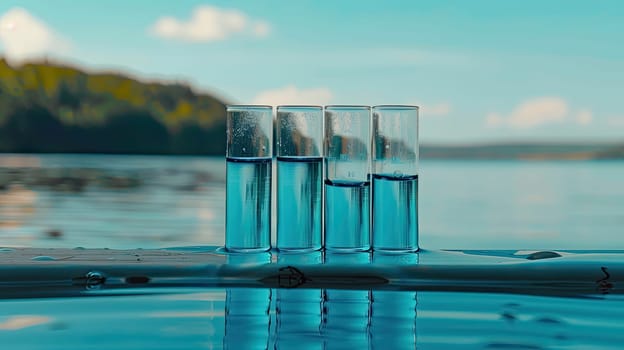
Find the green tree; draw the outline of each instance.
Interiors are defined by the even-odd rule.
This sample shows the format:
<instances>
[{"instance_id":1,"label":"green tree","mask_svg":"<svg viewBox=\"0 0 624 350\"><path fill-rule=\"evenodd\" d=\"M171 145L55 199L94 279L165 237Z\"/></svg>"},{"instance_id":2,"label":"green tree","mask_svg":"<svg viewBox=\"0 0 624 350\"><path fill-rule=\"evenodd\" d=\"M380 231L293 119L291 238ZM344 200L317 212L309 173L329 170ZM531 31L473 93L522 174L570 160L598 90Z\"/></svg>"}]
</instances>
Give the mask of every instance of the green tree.
<instances>
[{"instance_id":1,"label":"green tree","mask_svg":"<svg viewBox=\"0 0 624 350\"><path fill-rule=\"evenodd\" d=\"M7 152L63 152L71 148L66 137L66 130L60 121L45 108L39 105L21 105L13 109L8 115L0 130L0 150Z\"/></svg>"}]
</instances>

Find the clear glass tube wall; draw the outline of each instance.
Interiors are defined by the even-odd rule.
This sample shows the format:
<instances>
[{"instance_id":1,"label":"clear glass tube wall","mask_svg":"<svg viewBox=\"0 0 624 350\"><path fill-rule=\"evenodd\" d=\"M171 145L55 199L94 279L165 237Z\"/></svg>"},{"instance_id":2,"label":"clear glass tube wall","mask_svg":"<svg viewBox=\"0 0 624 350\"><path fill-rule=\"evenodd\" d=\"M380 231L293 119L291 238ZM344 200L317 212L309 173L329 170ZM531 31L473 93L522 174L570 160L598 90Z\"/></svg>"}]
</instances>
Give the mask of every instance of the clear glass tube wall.
<instances>
[{"instance_id":1,"label":"clear glass tube wall","mask_svg":"<svg viewBox=\"0 0 624 350\"><path fill-rule=\"evenodd\" d=\"M323 129L323 112L321 106L278 106L276 123L277 153L277 248L281 250L301 251L316 250L321 249L322 229L322 151Z\"/></svg>"},{"instance_id":2,"label":"clear glass tube wall","mask_svg":"<svg viewBox=\"0 0 624 350\"><path fill-rule=\"evenodd\" d=\"M373 172L372 207L372 238L374 250L401 251L418 251L418 162L419 158L418 141L418 106L397 106L389 105L387 106L375 106L372 110L372 168Z\"/></svg>"},{"instance_id":3,"label":"clear glass tube wall","mask_svg":"<svg viewBox=\"0 0 624 350\"><path fill-rule=\"evenodd\" d=\"M248 251L265 251L270 249L271 217L271 192L273 119L271 106L235 106L227 106L226 185L226 229L225 246L227 250L243 252Z\"/></svg>"},{"instance_id":4,"label":"clear glass tube wall","mask_svg":"<svg viewBox=\"0 0 624 350\"><path fill-rule=\"evenodd\" d=\"M326 106L325 111L325 134L324 139L325 181L325 246L326 250L347 251L362 251L370 249L370 203L369 196L370 178L370 106Z\"/></svg>"}]
</instances>

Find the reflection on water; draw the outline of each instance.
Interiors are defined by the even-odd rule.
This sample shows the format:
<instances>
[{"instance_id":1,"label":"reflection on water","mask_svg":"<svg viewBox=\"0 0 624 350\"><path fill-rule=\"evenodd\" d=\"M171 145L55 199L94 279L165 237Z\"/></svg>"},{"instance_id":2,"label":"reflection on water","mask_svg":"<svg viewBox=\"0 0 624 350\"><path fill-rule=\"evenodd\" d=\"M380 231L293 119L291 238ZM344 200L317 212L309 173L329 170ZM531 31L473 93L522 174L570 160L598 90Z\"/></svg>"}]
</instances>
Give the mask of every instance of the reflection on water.
<instances>
[{"instance_id":1,"label":"reflection on water","mask_svg":"<svg viewBox=\"0 0 624 350\"><path fill-rule=\"evenodd\" d=\"M133 251L109 251L107 256L128 254L133 259L114 267L103 265L99 275L80 264L90 254L103 260L101 251L93 250L75 261L43 261L38 265L4 266L1 292L0 339L14 349L31 348L62 349L300 349L450 349L620 349L624 339L624 294L618 288L624 278L621 253L489 252L422 252L418 254L383 255L375 254L331 254L323 259L320 253L277 255L273 253L230 254L188 248L169 262L175 265L158 264L146 257L159 255L163 259L176 250L145 251L145 264L135 264ZM386 283L368 289L365 277L384 276ZM81 271L79 291L63 277ZM298 283L289 282L298 270L310 289ZM0 253L14 260L18 249L3 249ZM276 276L282 289L267 283L266 275ZM511 289L497 289L502 284L516 285ZM99 288L88 288L89 284L99 280ZM480 285L485 288L473 289L470 285ZM90 250L75 250L80 255Z\"/></svg>"},{"instance_id":2,"label":"reflection on water","mask_svg":"<svg viewBox=\"0 0 624 350\"><path fill-rule=\"evenodd\" d=\"M321 335L322 305L321 295L322 291L315 289L308 289L287 288L276 290L276 304L275 308L276 322L276 330L275 343L277 348L290 349L323 349L323 343ZM290 254L284 253L279 255L277 260L279 264L306 265L313 265L322 263L322 257L321 252L310 252L312 253ZM305 343L301 341L303 335L306 339Z\"/></svg>"},{"instance_id":3,"label":"reflection on water","mask_svg":"<svg viewBox=\"0 0 624 350\"><path fill-rule=\"evenodd\" d=\"M624 310L624 299L619 295L588 295L584 297L552 297L509 294L428 291L321 289L285 289L246 289L246 298L239 298L236 307L232 304L234 296L240 296L241 289L227 289L224 348L317 349L443 349L450 348L505 349L594 348L617 349L624 340L624 325L618 321ZM418 263L416 254L374 255L371 262L378 267L391 264L412 266ZM326 255L325 264L369 265L370 260L368 253ZM304 256L279 256L280 263L297 265L317 262L321 254ZM245 311L245 317L229 312L233 306ZM229 335L229 327L243 331L235 338ZM255 302L250 308L249 301Z\"/></svg>"},{"instance_id":4,"label":"reflection on water","mask_svg":"<svg viewBox=\"0 0 624 350\"><path fill-rule=\"evenodd\" d=\"M225 210L225 160L219 158L150 156L65 155L0 155L0 246L123 248L150 248L191 245L223 245ZM624 249L621 229L624 224L624 187L620 184L624 175L624 162L534 162L512 161L425 161L421 162L419 202L420 245L425 248L474 249Z\"/></svg>"},{"instance_id":5,"label":"reflection on water","mask_svg":"<svg viewBox=\"0 0 624 350\"><path fill-rule=\"evenodd\" d=\"M624 310L624 300L613 297L605 299L585 298L560 298L517 295L425 291L418 293L417 313L412 309L413 303L400 307L402 316L412 312L415 319L401 318L401 324L388 324L383 330L372 328L370 334L372 347L379 349L375 344L384 344L383 349L620 349L624 339L624 324L620 321ZM44 343L46 349L60 350L77 349L209 349L232 348L244 343L254 348L249 339L233 339L225 334L224 328L244 319L230 319L222 313L226 308L226 297L222 289L180 289L178 294L161 294L83 298L53 298L22 300L3 300L0 318L0 339L14 349L39 349ZM366 331L353 334L336 331L334 338L324 337L320 346L317 334L309 332L307 326L282 329L275 335L275 327L269 332L268 316L261 309L253 309L260 321L251 325L262 330L262 340L254 338L259 348L280 349L292 349L291 343L282 346L279 342L288 339L298 339L295 348L336 348L351 349L346 344L354 339L365 339ZM352 319L344 320L359 325L368 322L366 318L354 315ZM292 319L310 314L299 315L297 310L291 309L292 313L282 316ZM407 331L416 324L413 341L407 335ZM270 301L265 298L263 306Z\"/></svg>"},{"instance_id":6,"label":"reflection on water","mask_svg":"<svg viewBox=\"0 0 624 350\"><path fill-rule=\"evenodd\" d=\"M416 321L416 292L327 289L300 289L295 287L272 290L253 288L226 288L224 348L251 349L281 348L287 349L415 349L417 336ZM354 266L370 264L370 253L326 253L324 260L321 252L298 254L280 254L277 261L294 269L298 266L314 265L319 263ZM271 262L268 253L229 256L229 263L246 264L265 264ZM418 254L396 255L375 257L375 264L417 264ZM280 285L298 285L284 282Z\"/></svg>"},{"instance_id":7,"label":"reflection on water","mask_svg":"<svg viewBox=\"0 0 624 350\"><path fill-rule=\"evenodd\" d=\"M365 349L369 347L370 337L369 331L371 311L371 292L367 290L348 290L326 289L323 292L323 322L322 331L326 339L325 349ZM325 264L354 264L365 265L370 262L370 254L366 252L345 254L327 252L325 258Z\"/></svg>"},{"instance_id":8,"label":"reflection on water","mask_svg":"<svg viewBox=\"0 0 624 350\"><path fill-rule=\"evenodd\" d=\"M23 225L26 220L35 214L35 206L37 198L37 192L30 190L19 184L10 184L3 187L4 191L0 191L0 217L5 218L6 219L0 220L0 229L16 229Z\"/></svg>"},{"instance_id":9,"label":"reflection on water","mask_svg":"<svg viewBox=\"0 0 624 350\"><path fill-rule=\"evenodd\" d=\"M10 331L18 330L50 322L52 320L48 317L43 316L27 315L20 315L11 317L0 323L0 331L5 330L12 330Z\"/></svg>"},{"instance_id":10,"label":"reflection on water","mask_svg":"<svg viewBox=\"0 0 624 350\"><path fill-rule=\"evenodd\" d=\"M389 291L372 291L371 316L371 324L370 329L372 349L415 349L417 342L417 292ZM373 263L379 265L389 265L393 266L402 265L414 265L418 263L418 254L391 254L375 253L373 256Z\"/></svg>"},{"instance_id":11,"label":"reflection on water","mask_svg":"<svg viewBox=\"0 0 624 350\"><path fill-rule=\"evenodd\" d=\"M151 248L155 247L209 243L222 240L225 208L223 204L225 192L223 182L225 177L222 159L207 158L82 155L0 155L0 246L68 247Z\"/></svg>"},{"instance_id":12,"label":"reflection on water","mask_svg":"<svg viewBox=\"0 0 624 350\"><path fill-rule=\"evenodd\" d=\"M272 294L272 290L268 289L250 288L230 288L226 290L225 315L225 328L223 340L223 348L228 349L268 349L270 327L270 314ZM258 254L233 254L228 256L228 263L237 265L270 263L271 259L271 255L267 253L260 253Z\"/></svg>"}]
</instances>

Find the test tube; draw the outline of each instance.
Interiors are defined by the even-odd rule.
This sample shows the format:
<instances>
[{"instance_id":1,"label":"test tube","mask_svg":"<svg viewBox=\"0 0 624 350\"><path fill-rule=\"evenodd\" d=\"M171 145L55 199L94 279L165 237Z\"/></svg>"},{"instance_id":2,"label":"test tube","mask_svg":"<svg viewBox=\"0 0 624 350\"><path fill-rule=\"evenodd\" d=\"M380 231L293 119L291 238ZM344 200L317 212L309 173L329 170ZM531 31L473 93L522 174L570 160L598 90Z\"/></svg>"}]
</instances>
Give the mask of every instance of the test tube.
<instances>
[{"instance_id":1,"label":"test tube","mask_svg":"<svg viewBox=\"0 0 624 350\"><path fill-rule=\"evenodd\" d=\"M322 229L322 151L323 121L322 106L277 106L277 128L276 132L277 146L277 248L282 251L312 251L321 249Z\"/></svg>"},{"instance_id":2,"label":"test tube","mask_svg":"<svg viewBox=\"0 0 624 350\"><path fill-rule=\"evenodd\" d=\"M372 128L373 135L372 154L373 181L372 198L372 238L374 250L402 252L418 250L418 160L419 156L418 145L418 107L402 105L383 105L373 107Z\"/></svg>"},{"instance_id":3,"label":"test tube","mask_svg":"<svg viewBox=\"0 0 624 350\"><path fill-rule=\"evenodd\" d=\"M369 177L370 169L370 106L326 106L325 111L325 135L324 139L325 171L325 246L326 250L350 252L359 251L365 251L370 249L370 204L369 193L370 181Z\"/></svg>"},{"instance_id":4,"label":"test tube","mask_svg":"<svg viewBox=\"0 0 624 350\"><path fill-rule=\"evenodd\" d=\"M225 246L226 250L236 252L253 252L270 250L271 218L271 186L272 164L272 106L242 105L227 106L226 182L226 225Z\"/></svg>"}]
</instances>

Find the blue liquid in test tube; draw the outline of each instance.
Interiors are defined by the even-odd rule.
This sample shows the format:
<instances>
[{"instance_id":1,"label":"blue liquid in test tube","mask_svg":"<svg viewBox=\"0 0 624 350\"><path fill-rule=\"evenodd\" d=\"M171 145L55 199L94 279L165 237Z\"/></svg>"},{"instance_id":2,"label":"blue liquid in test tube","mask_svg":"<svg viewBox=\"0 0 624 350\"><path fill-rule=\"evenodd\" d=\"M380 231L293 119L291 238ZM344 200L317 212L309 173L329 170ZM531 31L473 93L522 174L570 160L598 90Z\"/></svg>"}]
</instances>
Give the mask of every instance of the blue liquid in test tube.
<instances>
[{"instance_id":1,"label":"blue liquid in test tube","mask_svg":"<svg viewBox=\"0 0 624 350\"><path fill-rule=\"evenodd\" d=\"M272 106L227 106L226 185L226 227L225 248L232 252L253 252L270 250L271 217L272 133Z\"/></svg>"},{"instance_id":2,"label":"blue liquid in test tube","mask_svg":"<svg viewBox=\"0 0 624 350\"><path fill-rule=\"evenodd\" d=\"M318 106L278 106L277 111L277 123L276 128L277 148L277 248L281 251L312 251L321 249L322 229L322 155L323 119L322 108Z\"/></svg>"},{"instance_id":3,"label":"blue liquid in test tube","mask_svg":"<svg viewBox=\"0 0 624 350\"><path fill-rule=\"evenodd\" d=\"M418 106L374 106L373 110L372 125L372 168L373 172L372 211L372 231L373 250L378 251L409 252L418 251Z\"/></svg>"},{"instance_id":4,"label":"blue liquid in test tube","mask_svg":"<svg viewBox=\"0 0 624 350\"><path fill-rule=\"evenodd\" d=\"M326 106L325 111L325 135L324 139L325 161L325 247L327 251L338 251L349 252L366 251L370 249L370 153L370 107L364 106Z\"/></svg>"}]
</instances>

